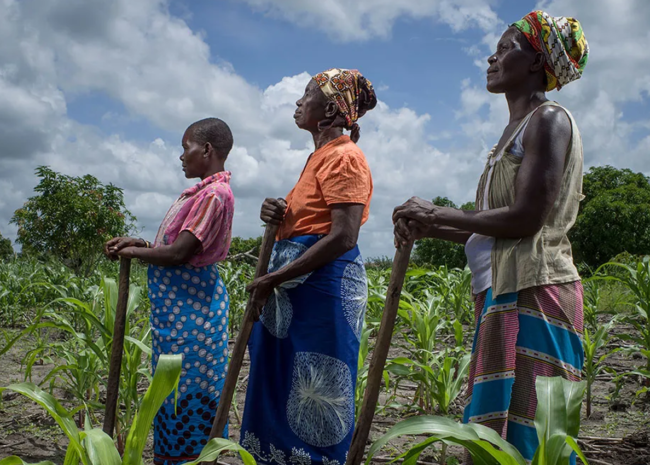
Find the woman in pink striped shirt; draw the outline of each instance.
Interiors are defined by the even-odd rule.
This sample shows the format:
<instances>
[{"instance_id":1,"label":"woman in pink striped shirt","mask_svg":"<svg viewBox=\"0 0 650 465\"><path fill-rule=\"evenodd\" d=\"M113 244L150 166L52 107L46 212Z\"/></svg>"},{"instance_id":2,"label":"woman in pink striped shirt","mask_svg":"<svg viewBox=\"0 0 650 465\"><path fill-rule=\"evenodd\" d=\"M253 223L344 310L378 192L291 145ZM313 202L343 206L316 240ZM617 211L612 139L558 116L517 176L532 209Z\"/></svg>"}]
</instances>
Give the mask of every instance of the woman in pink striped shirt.
<instances>
[{"instance_id":1,"label":"woman in pink striped shirt","mask_svg":"<svg viewBox=\"0 0 650 465\"><path fill-rule=\"evenodd\" d=\"M154 371L160 354L183 354L183 363L177 408L175 413L173 395L166 400L155 419L154 426L154 464L159 465L179 464L197 458L208 439L226 372L228 351L228 334L229 298L216 264L226 257L230 244L235 200L229 185L231 173L225 170L224 165L233 144L232 134L227 124L215 117L195 122L186 130L182 140L184 151L180 158L186 178L201 178L199 183L184 191L165 216L152 247L146 240L131 238L114 238L106 244L105 252L111 258L123 257L136 258L149 263L148 284L152 310L151 317Z\"/></svg>"}]
</instances>

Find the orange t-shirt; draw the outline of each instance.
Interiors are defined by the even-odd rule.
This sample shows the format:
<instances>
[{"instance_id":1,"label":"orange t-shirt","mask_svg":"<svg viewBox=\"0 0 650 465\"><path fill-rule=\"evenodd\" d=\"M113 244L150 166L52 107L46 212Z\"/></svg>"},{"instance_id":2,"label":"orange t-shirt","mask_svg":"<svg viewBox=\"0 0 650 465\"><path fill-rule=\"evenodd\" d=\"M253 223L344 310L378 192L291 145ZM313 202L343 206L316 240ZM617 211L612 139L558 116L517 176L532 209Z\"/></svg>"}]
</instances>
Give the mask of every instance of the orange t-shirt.
<instances>
[{"instance_id":1,"label":"orange t-shirt","mask_svg":"<svg viewBox=\"0 0 650 465\"><path fill-rule=\"evenodd\" d=\"M311 234L328 234L331 229L331 205L345 203L365 204L362 219L363 225L369 217L370 202L373 190L372 177L364 154L350 138L344 135L330 142L313 153L308 160L299 180L287 197L287 209L285 218L278 232L278 240Z\"/></svg>"}]
</instances>

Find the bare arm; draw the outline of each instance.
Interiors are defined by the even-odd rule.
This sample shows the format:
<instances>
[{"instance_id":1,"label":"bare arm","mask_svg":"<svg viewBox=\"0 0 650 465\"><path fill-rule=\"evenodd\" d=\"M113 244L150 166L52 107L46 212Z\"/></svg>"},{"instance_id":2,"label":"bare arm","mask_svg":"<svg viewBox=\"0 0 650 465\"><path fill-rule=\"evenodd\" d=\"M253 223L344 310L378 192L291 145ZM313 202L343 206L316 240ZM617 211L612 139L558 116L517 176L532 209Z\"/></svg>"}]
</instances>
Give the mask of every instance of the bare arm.
<instances>
[{"instance_id":1,"label":"bare arm","mask_svg":"<svg viewBox=\"0 0 650 465\"><path fill-rule=\"evenodd\" d=\"M395 222L394 233L394 238L395 246L399 248L402 244L406 246L407 242L425 238L432 238L439 239L465 245L472 233L467 231L448 226L434 225L425 225L415 220L407 220L400 218Z\"/></svg>"},{"instance_id":2,"label":"bare arm","mask_svg":"<svg viewBox=\"0 0 650 465\"><path fill-rule=\"evenodd\" d=\"M504 238L519 238L533 235L540 230L560 191L566 154L571 138L571 125L567 115L561 108L549 106L540 109L532 118L524 136L525 156L516 178L515 187L515 202L512 206L482 211L465 211L436 206L421 199L412 199L394 211L394 222L400 218L411 218L428 225L442 225L493 237Z\"/></svg>"},{"instance_id":3,"label":"bare arm","mask_svg":"<svg viewBox=\"0 0 650 465\"><path fill-rule=\"evenodd\" d=\"M201 243L199 239L190 232L185 230L181 232L177 239L171 245L161 246L154 248L149 248L129 246L116 250L114 254L122 257L139 259L147 263L160 266L176 266L186 264L197 253L201 250Z\"/></svg>"},{"instance_id":4,"label":"bare arm","mask_svg":"<svg viewBox=\"0 0 650 465\"><path fill-rule=\"evenodd\" d=\"M439 239L452 242L459 244L465 245L469 238L473 233L468 231L448 226L434 225L428 229L428 237Z\"/></svg>"},{"instance_id":5,"label":"bare arm","mask_svg":"<svg viewBox=\"0 0 650 465\"><path fill-rule=\"evenodd\" d=\"M332 224L330 233L324 237L311 247L299 258L285 267L256 280L247 287L252 294L253 304L258 313L262 308L273 289L284 282L314 271L326 265L355 247L357 241L364 209L364 204L336 204L331 207L331 216Z\"/></svg>"}]
</instances>

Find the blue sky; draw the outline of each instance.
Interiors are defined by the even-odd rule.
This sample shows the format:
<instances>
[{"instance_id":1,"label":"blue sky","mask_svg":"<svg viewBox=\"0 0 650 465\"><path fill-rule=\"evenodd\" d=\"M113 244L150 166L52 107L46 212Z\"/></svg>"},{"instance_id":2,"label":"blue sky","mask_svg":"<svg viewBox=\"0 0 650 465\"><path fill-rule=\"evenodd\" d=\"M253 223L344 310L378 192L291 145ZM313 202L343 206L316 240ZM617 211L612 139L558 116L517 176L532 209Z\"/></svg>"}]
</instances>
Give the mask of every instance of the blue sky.
<instances>
[{"instance_id":1,"label":"blue sky","mask_svg":"<svg viewBox=\"0 0 650 465\"><path fill-rule=\"evenodd\" d=\"M189 182L182 177L178 161L181 134L192 121L208 116L220 116L232 126L236 144L229 161L237 203L234 233L242 236L259 235L258 205L265 196L283 196L292 187L312 147L309 137L293 126L292 110L311 74L333 67L357 68L375 84L381 104L361 120L362 136L360 144L370 163L376 186L369 223L362 230L360 242L365 256L392 255L390 215L393 207L413 195L430 198L444 194L459 203L472 199L485 154L497 140L508 118L504 97L487 94L484 87L485 60L505 26L538 6L554 15L574 16L581 20L592 49L584 78L549 96L573 112L584 138L586 166L608 164L649 173L650 123L649 113L650 65L644 57L650 42L645 26L650 18L650 3L640 0L523 1L441 0L356 0L305 1L301 0L152 0L103 2L99 0L53 0L43 7L30 2L7 0L0 4L0 141L6 149L0 154L0 233L15 239L15 226L7 224L13 212L29 197L36 182L32 170L41 163L72 175L90 173L124 188L128 207L135 213L145 236L152 237L168 206Z\"/></svg>"}]
</instances>

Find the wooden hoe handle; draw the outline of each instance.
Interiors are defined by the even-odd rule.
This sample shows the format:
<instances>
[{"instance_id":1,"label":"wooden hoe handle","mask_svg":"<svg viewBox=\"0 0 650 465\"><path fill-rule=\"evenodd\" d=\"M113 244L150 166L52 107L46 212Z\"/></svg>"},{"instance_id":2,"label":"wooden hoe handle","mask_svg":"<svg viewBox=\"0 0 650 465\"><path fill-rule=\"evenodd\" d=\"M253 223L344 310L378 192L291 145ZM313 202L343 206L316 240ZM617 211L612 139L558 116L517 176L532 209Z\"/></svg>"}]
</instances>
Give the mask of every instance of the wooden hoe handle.
<instances>
[{"instance_id":1,"label":"wooden hoe handle","mask_svg":"<svg viewBox=\"0 0 650 465\"><path fill-rule=\"evenodd\" d=\"M119 392L121 365L123 356L126 321L126 316L129 293L129 283L130 277L131 259L124 258L120 258L118 297L116 307L109 371L106 399L106 407L103 431L112 438L115 427Z\"/></svg>"},{"instance_id":2,"label":"wooden hoe handle","mask_svg":"<svg viewBox=\"0 0 650 465\"><path fill-rule=\"evenodd\" d=\"M360 415L358 419L347 458L346 465L359 465L363 460L366 443L368 439L382 382L382 376L390 345L399 305L402 288L408 266L413 243L409 241L407 245L397 249L395 253L381 324L369 368L367 384Z\"/></svg>"}]
</instances>

